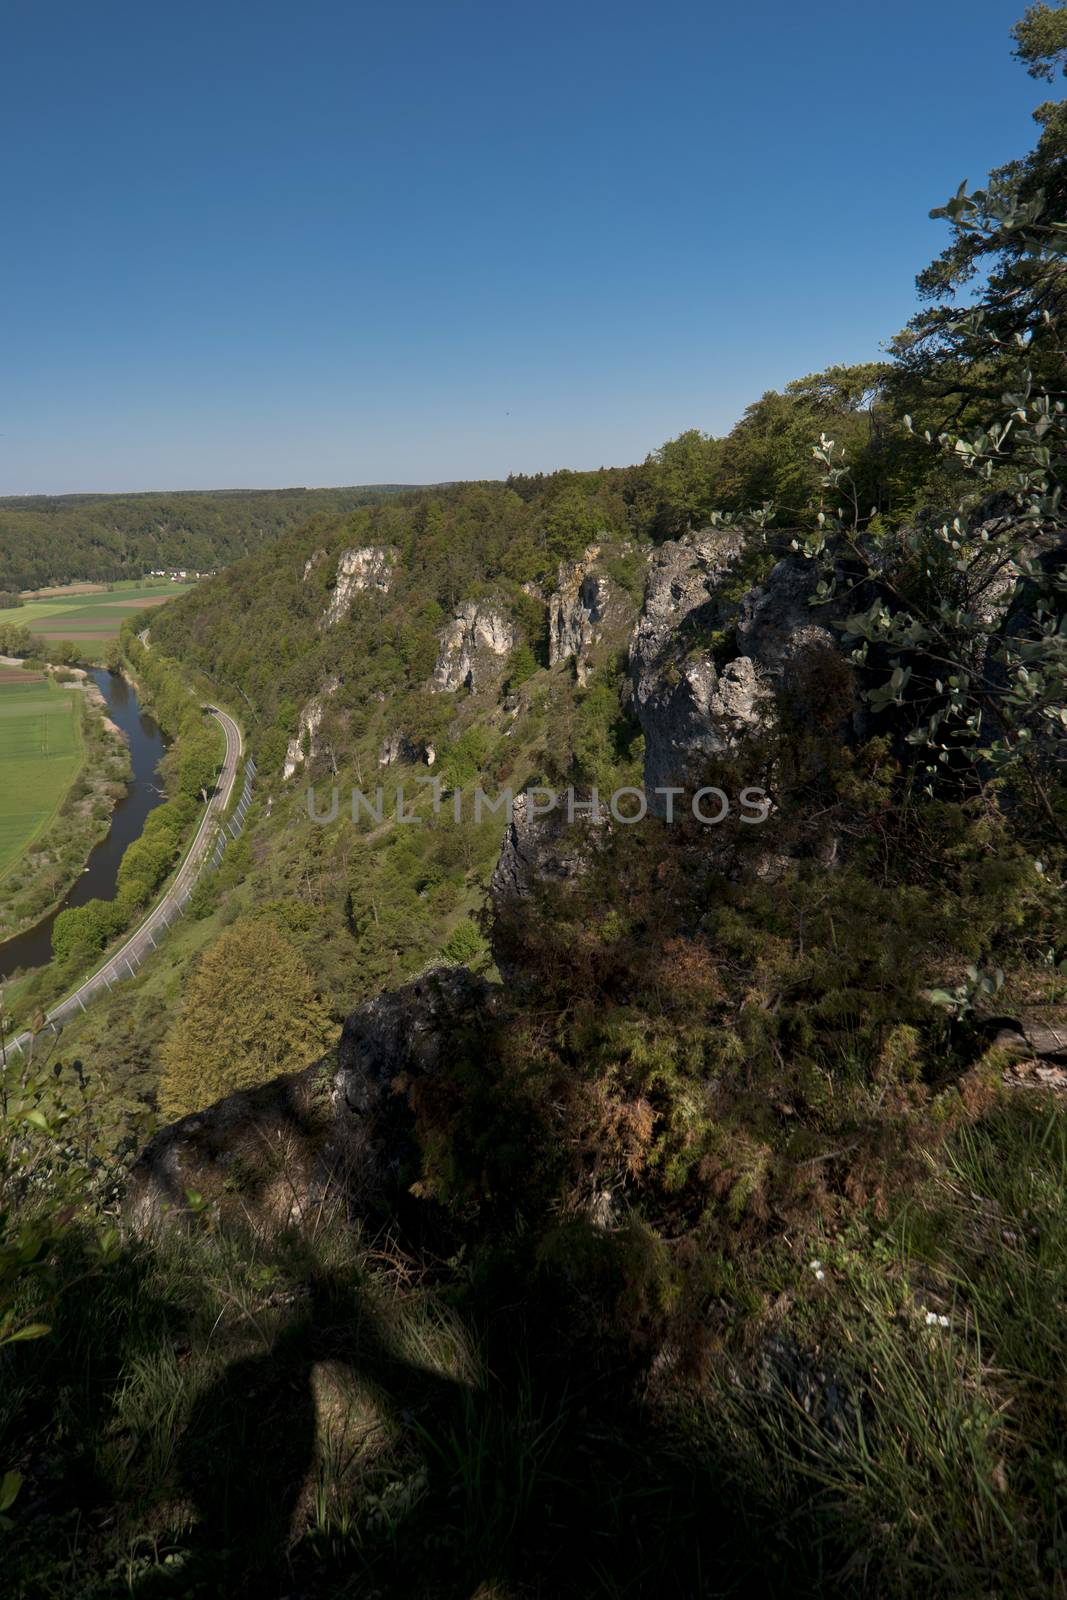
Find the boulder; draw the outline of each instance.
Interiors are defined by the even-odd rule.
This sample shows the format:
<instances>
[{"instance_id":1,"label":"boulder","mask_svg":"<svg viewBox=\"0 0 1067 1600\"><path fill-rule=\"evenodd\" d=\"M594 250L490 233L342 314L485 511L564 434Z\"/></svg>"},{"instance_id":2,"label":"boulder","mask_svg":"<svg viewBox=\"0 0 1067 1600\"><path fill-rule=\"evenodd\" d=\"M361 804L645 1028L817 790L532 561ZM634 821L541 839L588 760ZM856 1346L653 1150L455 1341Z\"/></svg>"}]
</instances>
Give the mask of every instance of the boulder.
<instances>
[{"instance_id":1,"label":"boulder","mask_svg":"<svg viewBox=\"0 0 1067 1600\"><path fill-rule=\"evenodd\" d=\"M1067 1064L1067 1011L1045 1015L1028 1013L1012 1018L1002 1017L983 1019L982 1026L995 1048L1016 1057L1058 1061Z\"/></svg>"},{"instance_id":2,"label":"boulder","mask_svg":"<svg viewBox=\"0 0 1067 1600\"><path fill-rule=\"evenodd\" d=\"M382 1207L390 1214L412 1180L415 1157L412 1090L449 1060L448 1045L461 1031L486 1026L498 1001L487 984L462 967L445 967L429 971L411 983L366 1002L347 1018L336 1054L300 1072L230 1096L161 1130L148 1144L131 1171L125 1214L135 1230L144 1231L189 1214L191 1194L196 1208L208 1207L222 1219L267 1232L311 1220L330 1204L367 1212Z\"/></svg>"}]
</instances>

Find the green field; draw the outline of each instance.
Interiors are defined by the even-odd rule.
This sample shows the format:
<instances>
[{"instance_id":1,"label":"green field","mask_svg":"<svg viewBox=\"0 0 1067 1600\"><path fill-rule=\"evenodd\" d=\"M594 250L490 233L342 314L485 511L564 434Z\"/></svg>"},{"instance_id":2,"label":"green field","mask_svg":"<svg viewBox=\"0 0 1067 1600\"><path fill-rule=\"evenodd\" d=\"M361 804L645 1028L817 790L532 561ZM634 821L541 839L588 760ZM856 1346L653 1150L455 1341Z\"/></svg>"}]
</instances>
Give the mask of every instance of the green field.
<instances>
[{"instance_id":1,"label":"green field","mask_svg":"<svg viewBox=\"0 0 1067 1600\"><path fill-rule=\"evenodd\" d=\"M80 768L83 752L79 698L81 691L60 686L40 675L0 669L0 882L51 821Z\"/></svg>"},{"instance_id":2,"label":"green field","mask_svg":"<svg viewBox=\"0 0 1067 1600\"><path fill-rule=\"evenodd\" d=\"M116 636L122 623L140 609L161 604L186 591L192 585L158 581L136 585L116 585L110 590L91 590L86 586L76 585L67 593L58 592L39 599L27 599L22 606L0 614L0 619L25 627L51 644L63 640L71 641L85 658L99 656L103 645Z\"/></svg>"}]
</instances>

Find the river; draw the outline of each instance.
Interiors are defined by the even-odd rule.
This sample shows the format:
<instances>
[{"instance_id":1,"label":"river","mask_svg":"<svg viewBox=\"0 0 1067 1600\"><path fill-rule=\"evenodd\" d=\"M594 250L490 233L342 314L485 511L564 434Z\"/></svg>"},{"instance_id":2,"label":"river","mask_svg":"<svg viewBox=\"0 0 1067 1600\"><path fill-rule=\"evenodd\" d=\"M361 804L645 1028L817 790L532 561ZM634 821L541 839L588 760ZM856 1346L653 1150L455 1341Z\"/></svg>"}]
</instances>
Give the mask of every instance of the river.
<instances>
[{"instance_id":1,"label":"river","mask_svg":"<svg viewBox=\"0 0 1067 1600\"><path fill-rule=\"evenodd\" d=\"M107 713L124 734L131 755L132 775L125 796L117 802L106 838L91 850L85 869L60 905L31 929L0 944L0 981L10 977L16 969L37 967L51 961L51 928L60 910L78 906L94 898L109 899L114 896L119 864L128 845L139 836L149 813L166 798L157 771L166 746L158 724L140 708L135 692L125 679L98 668L91 673L107 703Z\"/></svg>"}]
</instances>

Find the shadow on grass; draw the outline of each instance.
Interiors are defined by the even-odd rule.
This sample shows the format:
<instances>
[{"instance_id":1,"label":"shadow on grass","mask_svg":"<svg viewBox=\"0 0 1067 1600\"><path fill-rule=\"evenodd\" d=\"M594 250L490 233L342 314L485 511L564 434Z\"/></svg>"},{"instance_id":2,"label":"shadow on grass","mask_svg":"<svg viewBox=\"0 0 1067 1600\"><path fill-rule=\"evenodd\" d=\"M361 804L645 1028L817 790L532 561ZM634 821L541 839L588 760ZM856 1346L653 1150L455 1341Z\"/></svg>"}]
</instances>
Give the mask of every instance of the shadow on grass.
<instances>
[{"instance_id":1,"label":"shadow on grass","mask_svg":"<svg viewBox=\"0 0 1067 1600\"><path fill-rule=\"evenodd\" d=\"M726 1461L666 1443L631 1399L634 1372L556 1338L557 1311L531 1301L497 1316L489 1339L492 1375L483 1383L442 1374L402 1347L394 1321L364 1286L301 1255L301 1293L255 1354L235 1356L197 1393L194 1361L175 1365L176 1331L188 1326L188 1310L158 1291L170 1280L141 1248L112 1261L76 1295L62 1297L52 1337L19 1359L43 1364L34 1384L41 1416L67 1384L60 1426L76 1446L50 1502L31 1488L20 1510L22 1594L54 1597L133 1595L138 1600L348 1600L512 1600L559 1596L813 1595L809 1560L778 1535L773 1511ZM392 1504L387 1518L368 1516L369 1479L357 1482L344 1526L326 1526L311 1513L323 1437L316 1377L324 1366L348 1380L390 1423L399 1453L382 1473L417 1489ZM144 1411L124 1412L119 1399L133 1365L159 1358L174 1402L160 1470L144 1471ZM44 1547L76 1522L63 1560ZM176 1508L185 1507L187 1532L177 1534ZM141 1555L124 1563L122 1544Z\"/></svg>"},{"instance_id":2,"label":"shadow on grass","mask_svg":"<svg viewBox=\"0 0 1067 1600\"><path fill-rule=\"evenodd\" d=\"M579 1371L574 1352L540 1351L517 1323L495 1336L499 1358L485 1387L442 1376L397 1351L395 1335L359 1287L317 1270L299 1312L263 1354L234 1361L191 1408L180 1451L180 1475L197 1517L176 1572L154 1569L135 1589L138 1600L177 1595L189 1600L218 1595L294 1600L371 1596L384 1600L502 1600L506 1597L794 1594L792 1582L756 1581L754 1568L773 1574L779 1564L765 1506L744 1506L713 1465L664 1448L644 1418L624 1400L628 1376L595 1364ZM420 1461L421 1488L375 1534L356 1504L353 1529L339 1538L310 1537L304 1528L320 1439L313 1373L322 1362L341 1369L392 1416Z\"/></svg>"}]
</instances>

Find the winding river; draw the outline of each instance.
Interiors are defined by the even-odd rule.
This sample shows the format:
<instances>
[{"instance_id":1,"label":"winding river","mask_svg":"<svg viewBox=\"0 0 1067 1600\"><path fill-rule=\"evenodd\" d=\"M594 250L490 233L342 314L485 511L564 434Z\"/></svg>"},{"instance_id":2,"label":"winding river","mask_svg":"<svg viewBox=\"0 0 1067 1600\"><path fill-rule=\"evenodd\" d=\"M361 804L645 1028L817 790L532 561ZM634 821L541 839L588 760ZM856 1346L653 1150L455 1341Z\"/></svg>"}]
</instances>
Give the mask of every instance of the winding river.
<instances>
[{"instance_id":1,"label":"winding river","mask_svg":"<svg viewBox=\"0 0 1067 1600\"><path fill-rule=\"evenodd\" d=\"M117 802L106 838L91 850L85 869L60 905L32 928L0 944L0 982L17 970L40 966L51 960L51 928L60 910L85 904L90 898L112 899L116 889L118 868L127 846L140 835L148 814L165 799L157 768L167 746L155 720L140 709L135 692L125 679L100 669L91 672L107 703L107 714L125 735L131 756L132 774L125 796Z\"/></svg>"}]
</instances>

